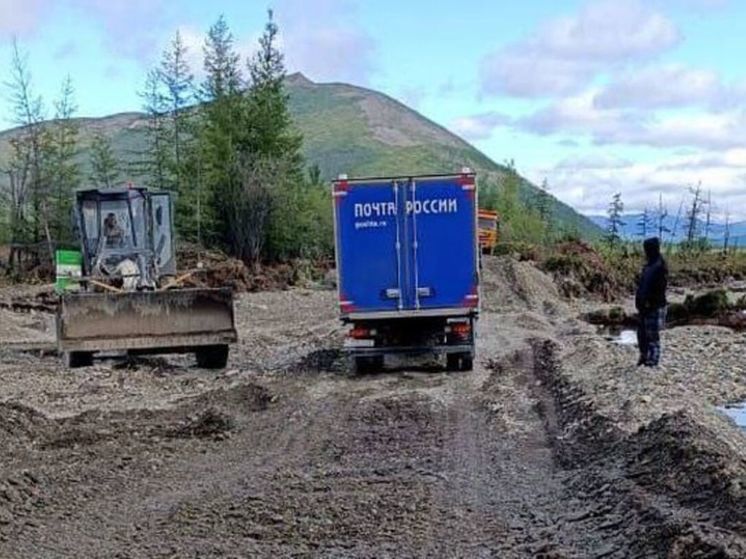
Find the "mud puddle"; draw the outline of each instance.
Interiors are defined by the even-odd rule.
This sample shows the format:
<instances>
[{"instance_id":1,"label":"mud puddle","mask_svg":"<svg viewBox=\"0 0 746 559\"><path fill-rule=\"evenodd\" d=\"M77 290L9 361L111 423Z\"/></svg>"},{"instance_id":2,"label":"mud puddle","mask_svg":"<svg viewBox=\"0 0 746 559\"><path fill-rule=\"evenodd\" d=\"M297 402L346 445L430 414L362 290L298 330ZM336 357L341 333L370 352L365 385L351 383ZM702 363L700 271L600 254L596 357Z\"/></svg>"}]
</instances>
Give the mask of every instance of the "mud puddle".
<instances>
[{"instance_id":1,"label":"mud puddle","mask_svg":"<svg viewBox=\"0 0 746 559\"><path fill-rule=\"evenodd\" d=\"M619 326L599 326L597 332L606 340L615 344L626 346L632 346L637 344L637 334L634 329L626 328Z\"/></svg>"},{"instance_id":2,"label":"mud puddle","mask_svg":"<svg viewBox=\"0 0 746 559\"><path fill-rule=\"evenodd\" d=\"M746 401L733 404L729 404L725 406L721 406L716 409L735 422L736 425L742 429L746 429Z\"/></svg>"}]
</instances>

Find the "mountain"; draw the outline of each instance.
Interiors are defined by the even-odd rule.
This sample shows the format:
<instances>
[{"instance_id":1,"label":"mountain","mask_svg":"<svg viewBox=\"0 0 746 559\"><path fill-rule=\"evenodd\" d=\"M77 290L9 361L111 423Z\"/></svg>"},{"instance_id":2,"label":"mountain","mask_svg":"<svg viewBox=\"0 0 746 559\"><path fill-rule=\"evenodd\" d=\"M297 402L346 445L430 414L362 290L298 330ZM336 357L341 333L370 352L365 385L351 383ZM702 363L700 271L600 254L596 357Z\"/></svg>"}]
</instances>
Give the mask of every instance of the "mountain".
<instances>
[{"instance_id":1,"label":"mountain","mask_svg":"<svg viewBox=\"0 0 746 559\"><path fill-rule=\"evenodd\" d=\"M317 84L298 73L287 78L290 111L304 138L304 151L308 162L318 164L325 179L330 179L342 173L352 176L377 176L447 173L458 171L465 165L474 169L482 180L500 180L507 168L496 163L459 137L387 95L365 88L339 83ZM131 160L144 149L144 133L147 122L144 114L132 112L97 118L79 118L82 144L86 146L96 131L110 138L116 156L121 160ZM577 230L585 236L596 237L600 232L596 224L557 200L555 216L560 227ZM0 132L0 166L8 152L8 141L15 131ZM525 180L521 187L521 195L528 200L536 191L536 186ZM82 162L87 165L87 155L82 153Z\"/></svg>"},{"instance_id":2,"label":"mountain","mask_svg":"<svg viewBox=\"0 0 746 559\"><path fill-rule=\"evenodd\" d=\"M663 221L664 232L662 237L667 241L681 242L686 239L687 225L685 218L680 218L677 223L676 217L668 215ZM623 224L621 234L624 239L632 241L643 239L641 224L643 213L631 213L622 215ZM704 221L698 220L695 226L699 236L707 230L707 237L714 246L722 245L726 234L726 227L725 223L711 222L708 228ZM729 236L729 243L733 245L746 246L746 221L732 223L727 227ZM604 231L608 230L609 220L607 216L599 215L592 215L587 217ZM657 222L649 226L646 236L658 235L658 226Z\"/></svg>"}]
</instances>

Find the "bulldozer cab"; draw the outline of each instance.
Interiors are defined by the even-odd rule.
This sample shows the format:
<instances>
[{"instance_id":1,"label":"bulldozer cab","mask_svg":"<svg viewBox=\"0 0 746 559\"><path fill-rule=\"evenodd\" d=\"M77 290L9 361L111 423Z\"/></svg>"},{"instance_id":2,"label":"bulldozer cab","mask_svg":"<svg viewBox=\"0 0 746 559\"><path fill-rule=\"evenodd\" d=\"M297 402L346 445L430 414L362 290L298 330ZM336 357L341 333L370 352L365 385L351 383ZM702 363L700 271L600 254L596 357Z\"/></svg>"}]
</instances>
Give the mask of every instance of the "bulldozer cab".
<instances>
[{"instance_id":1,"label":"bulldozer cab","mask_svg":"<svg viewBox=\"0 0 746 559\"><path fill-rule=\"evenodd\" d=\"M198 366L208 368L221 368L226 366L230 344L237 341L233 309L233 291L229 288L185 288L179 283L192 272L175 279L176 265L174 248L172 199L168 192L153 191L139 187L110 189L90 189L77 191L74 205L76 225L80 240L83 265L82 275L79 268L80 254L75 253L70 266L78 264L78 273L74 281L84 289L61 290L56 319L58 349L70 367L91 365L95 353L124 352L131 354L176 353L195 353ZM64 269L66 260L57 264Z\"/></svg>"},{"instance_id":2,"label":"bulldozer cab","mask_svg":"<svg viewBox=\"0 0 746 559\"><path fill-rule=\"evenodd\" d=\"M176 266L173 242L172 207L171 196L166 192L154 192L142 187L111 189L90 189L77 191L75 211L77 228L82 246L84 271L86 276L112 278L136 278L137 287L154 287L162 277L175 274Z\"/></svg>"}]
</instances>

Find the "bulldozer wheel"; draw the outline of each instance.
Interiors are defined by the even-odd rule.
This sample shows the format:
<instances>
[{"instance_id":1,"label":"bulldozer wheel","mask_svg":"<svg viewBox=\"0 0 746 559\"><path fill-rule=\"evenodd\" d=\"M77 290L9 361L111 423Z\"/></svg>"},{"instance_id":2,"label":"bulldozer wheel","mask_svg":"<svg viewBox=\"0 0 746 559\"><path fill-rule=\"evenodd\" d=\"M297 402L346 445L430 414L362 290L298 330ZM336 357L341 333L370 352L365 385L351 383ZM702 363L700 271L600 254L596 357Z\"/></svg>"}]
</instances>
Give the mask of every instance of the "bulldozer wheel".
<instances>
[{"instance_id":1,"label":"bulldozer wheel","mask_svg":"<svg viewBox=\"0 0 746 559\"><path fill-rule=\"evenodd\" d=\"M64 356L65 358L65 363L68 368L76 368L90 366L93 364L93 353L87 352L72 351L70 352L66 352Z\"/></svg>"},{"instance_id":2,"label":"bulldozer wheel","mask_svg":"<svg viewBox=\"0 0 746 559\"><path fill-rule=\"evenodd\" d=\"M225 368L227 364L229 349L229 345L215 345L201 348L196 351L196 359L199 367L209 369L218 369Z\"/></svg>"}]
</instances>

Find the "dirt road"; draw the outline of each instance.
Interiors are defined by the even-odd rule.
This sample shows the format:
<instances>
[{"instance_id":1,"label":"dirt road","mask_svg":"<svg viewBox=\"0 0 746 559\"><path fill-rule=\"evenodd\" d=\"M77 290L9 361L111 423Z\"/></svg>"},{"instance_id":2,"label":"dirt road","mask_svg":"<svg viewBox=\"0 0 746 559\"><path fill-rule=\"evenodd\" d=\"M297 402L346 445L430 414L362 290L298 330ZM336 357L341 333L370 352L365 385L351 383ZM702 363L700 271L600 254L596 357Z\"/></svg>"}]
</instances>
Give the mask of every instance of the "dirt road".
<instances>
[{"instance_id":1,"label":"dirt road","mask_svg":"<svg viewBox=\"0 0 746 559\"><path fill-rule=\"evenodd\" d=\"M44 340L45 317L14 314L3 334L16 344L0 354L0 442L6 450L0 458L0 557L745 557L743 480L744 463L720 436L743 437L734 428L682 415L656 415L635 430L616 417L589 390L577 362L579 348L598 343L595 360L614 361L589 328L578 322L549 279L528 265L492 260L485 271L484 306L474 373L444 373L425 361L418 366L394 364L386 374L352 377L338 351L343 333L335 318L333 293L322 290L243 295L237 309L241 339L227 371L216 374L197 369L184 357L122 363L107 360L85 369L63 372L56 356L24 351L20 339Z\"/></svg>"}]
</instances>

